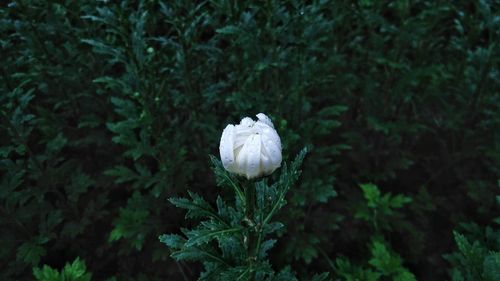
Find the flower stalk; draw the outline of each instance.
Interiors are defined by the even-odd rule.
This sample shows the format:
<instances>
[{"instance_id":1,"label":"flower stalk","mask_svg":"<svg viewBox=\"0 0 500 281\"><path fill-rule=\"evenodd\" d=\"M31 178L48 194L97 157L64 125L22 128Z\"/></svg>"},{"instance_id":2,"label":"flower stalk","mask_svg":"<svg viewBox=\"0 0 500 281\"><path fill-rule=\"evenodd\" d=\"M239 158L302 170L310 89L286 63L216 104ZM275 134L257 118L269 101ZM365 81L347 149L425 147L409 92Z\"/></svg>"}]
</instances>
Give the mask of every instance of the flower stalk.
<instances>
[{"instance_id":1,"label":"flower stalk","mask_svg":"<svg viewBox=\"0 0 500 281\"><path fill-rule=\"evenodd\" d=\"M258 248L255 247L258 235L256 232L256 225L254 220L255 208L255 187L252 181L249 180L244 182L245 202L245 219L244 219L247 224L247 234L248 232L247 241L247 255L249 272L249 276L248 280L255 280L255 275L254 264L257 260Z\"/></svg>"},{"instance_id":2,"label":"flower stalk","mask_svg":"<svg viewBox=\"0 0 500 281\"><path fill-rule=\"evenodd\" d=\"M229 188L236 194L234 204L229 203L219 196L215 208L195 192L188 192L191 198L170 198L170 202L177 206L188 210L186 218L203 218L199 225L192 229L182 229L183 235L173 234L161 235L159 239L172 249L171 256L178 260L197 260L203 262L206 270L203 275L224 276L225 280L247 281L264 280L275 280L276 273L269 263L266 252L272 248L277 239L265 239L270 235L277 232L283 225L279 223L272 223L271 219L286 203L285 196L300 174L300 167L307 150L303 149L290 165L282 164L281 141L270 119L265 114L257 114L258 122L246 117L237 125L228 125L221 136L220 151L221 156L220 160L213 156L211 158L218 186ZM268 179L260 178L269 175L281 166L280 177L273 177L278 181L269 186ZM286 267L279 274L293 280L293 273Z\"/></svg>"}]
</instances>

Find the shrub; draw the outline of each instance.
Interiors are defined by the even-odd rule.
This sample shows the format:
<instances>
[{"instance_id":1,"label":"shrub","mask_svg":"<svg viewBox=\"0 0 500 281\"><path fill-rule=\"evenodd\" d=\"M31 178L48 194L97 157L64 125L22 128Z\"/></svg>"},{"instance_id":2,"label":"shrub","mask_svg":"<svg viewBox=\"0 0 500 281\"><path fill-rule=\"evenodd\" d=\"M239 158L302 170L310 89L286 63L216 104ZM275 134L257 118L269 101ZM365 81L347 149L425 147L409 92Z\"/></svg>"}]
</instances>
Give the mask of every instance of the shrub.
<instances>
[{"instance_id":1,"label":"shrub","mask_svg":"<svg viewBox=\"0 0 500 281\"><path fill-rule=\"evenodd\" d=\"M302 175L286 197L288 203L274 218L285 226L272 238L278 241L267 257L274 270L289 266L300 281L317 273L328 272L332 279L409 280L491 280L496 278L499 205L495 203L500 175L499 3L495 0L461 1L344 1L338 0L288 1L179 1L39 1L19 0L0 4L0 176L0 246L1 280L33 280L33 268L51 267L57 273L78 257L95 280L194 280L202 270L201 264L172 260L170 250L156 239L161 233L178 233L179 226L194 226L166 199L188 197L188 189L210 202L229 197L228 190L219 189L207 163L209 154L215 154L223 125L262 111L271 116L283 141L283 158L287 162L305 145L310 151L302 166Z\"/></svg>"}]
</instances>

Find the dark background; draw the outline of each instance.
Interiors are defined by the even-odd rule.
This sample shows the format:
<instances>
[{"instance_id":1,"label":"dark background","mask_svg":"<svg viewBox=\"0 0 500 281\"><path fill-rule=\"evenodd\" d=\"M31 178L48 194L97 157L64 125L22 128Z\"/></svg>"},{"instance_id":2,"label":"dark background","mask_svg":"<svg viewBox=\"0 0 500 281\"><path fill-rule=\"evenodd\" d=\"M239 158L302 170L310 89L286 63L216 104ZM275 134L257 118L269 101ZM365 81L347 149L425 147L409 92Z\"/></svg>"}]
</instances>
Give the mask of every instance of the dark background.
<instances>
[{"instance_id":1,"label":"dark background","mask_svg":"<svg viewBox=\"0 0 500 281\"><path fill-rule=\"evenodd\" d=\"M452 230L463 234L483 252L500 251L499 209L494 196L499 195L500 163L500 24L499 1L324 1L122 1L3 1L0 5L0 176L0 280L33 280L32 268L46 264L58 270L79 256L95 280L181 280L183 271L189 280L195 280L201 267L197 264L173 261L166 246L158 242L158 234L179 232L180 227L196 223L184 219L184 212L167 203L167 197L184 196L189 188L212 201L219 192L210 169L208 154L218 155L219 138L225 125L263 111L271 117L282 140L285 161L294 156L304 146L312 148L304 164L300 184L289 192L288 204L278 217L287 227L271 254L271 262L279 268L289 263L301 278L326 271L339 280L348 280L348 272L382 272L373 262L373 240L382 237L394 257L420 280L459 280L455 272L483 270L482 255L477 264L458 252ZM375 183L383 195L390 193L398 199L370 207L368 196L358 185ZM379 280L397 280L383 273ZM347 261L351 267L339 266Z\"/></svg>"}]
</instances>

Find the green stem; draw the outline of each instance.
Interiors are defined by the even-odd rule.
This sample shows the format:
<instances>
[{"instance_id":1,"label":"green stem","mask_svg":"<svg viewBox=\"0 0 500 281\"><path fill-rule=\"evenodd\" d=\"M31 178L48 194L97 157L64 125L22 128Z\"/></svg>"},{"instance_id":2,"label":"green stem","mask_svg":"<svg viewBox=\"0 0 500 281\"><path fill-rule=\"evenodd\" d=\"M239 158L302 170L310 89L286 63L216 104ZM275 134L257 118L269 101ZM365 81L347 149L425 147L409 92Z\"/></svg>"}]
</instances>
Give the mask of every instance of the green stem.
<instances>
[{"instance_id":1,"label":"green stem","mask_svg":"<svg viewBox=\"0 0 500 281\"><path fill-rule=\"evenodd\" d=\"M263 235L263 225L260 225L258 231L258 235L256 244L255 249L255 254L257 260L260 250L260 246L262 241Z\"/></svg>"},{"instance_id":2,"label":"green stem","mask_svg":"<svg viewBox=\"0 0 500 281\"><path fill-rule=\"evenodd\" d=\"M287 192L287 188L285 190L281 192L278 199L273 206L271 210L265 218L259 222L258 233L257 242L256 240L255 255L257 256L260 251L260 247L262 242L263 236L263 232L264 228L270 221L279 207L282 203Z\"/></svg>"},{"instance_id":3,"label":"green stem","mask_svg":"<svg viewBox=\"0 0 500 281\"><path fill-rule=\"evenodd\" d=\"M244 183L245 201L245 220L248 225L248 238L247 243L248 247L247 249L248 267L249 271L248 280L253 281L255 278L254 264L256 260L256 256L258 252L258 248L255 248L256 235L255 228L254 216L255 204L255 187L252 181L247 181Z\"/></svg>"},{"instance_id":4,"label":"green stem","mask_svg":"<svg viewBox=\"0 0 500 281\"><path fill-rule=\"evenodd\" d=\"M277 210L278 210L280 206L283 202L288 189L286 189L281 192L280 192L278 200L276 201L271 210L264 220L262 224L262 225L266 225L271 219L274 215Z\"/></svg>"},{"instance_id":5,"label":"green stem","mask_svg":"<svg viewBox=\"0 0 500 281\"><path fill-rule=\"evenodd\" d=\"M289 189L289 184L285 183L285 186L279 192L278 198L277 200L272 207L270 211L264 219L259 221L258 230L257 228L258 235L255 250L256 256L260 252L260 248L264 233L264 228L271 220L274 215L283 205L285 197Z\"/></svg>"},{"instance_id":6,"label":"green stem","mask_svg":"<svg viewBox=\"0 0 500 281\"><path fill-rule=\"evenodd\" d=\"M224 177L226 178L226 179L231 185L235 191L242 204L245 204L246 200L244 195L242 191L238 186L238 184L233 181L228 174L229 173L225 173Z\"/></svg>"},{"instance_id":7,"label":"green stem","mask_svg":"<svg viewBox=\"0 0 500 281\"><path fill-rule=\"evenodd\" d=\"M255 188L251 182L247 182L244 184L245 200L246 200L245 205L245 216L249 223L253 224L254 210L255 206Z\"/></svg>"}]
</instances>

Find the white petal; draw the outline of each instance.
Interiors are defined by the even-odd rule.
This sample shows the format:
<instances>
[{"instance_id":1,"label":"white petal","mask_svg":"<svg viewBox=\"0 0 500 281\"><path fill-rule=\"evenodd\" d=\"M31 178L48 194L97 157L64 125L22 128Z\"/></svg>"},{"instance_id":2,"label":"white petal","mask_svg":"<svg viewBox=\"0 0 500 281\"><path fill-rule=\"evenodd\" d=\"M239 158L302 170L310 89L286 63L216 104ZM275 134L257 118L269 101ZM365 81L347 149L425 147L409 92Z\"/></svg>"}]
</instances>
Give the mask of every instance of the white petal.
<instances>
[{"instance_id":1,"label":"white petal","mask_svg":"<svg viewBox=\"0 0 500 281\"><path fill-rule=\"evenodd\" d=\"M236 149L244 145L245 141L247 140L250 135L237 134L235 139L234 144L235 149Z\"/></svg>"},{"instance_id":2,"label":"white petal","mask_svg":"<svg viewBox=\"0 0 500 281\"><path fill-rule=\"evenodd\" d=\"M274 126L270 118L265 115L266 114L260 113L256 115L259 121L269 126L274 129Z\"/></svg>"},{"instance_id":3,"label":"white petal","mask_svg":"<svg viewBox=\"0 0 500 281\"><path fill-rule=\"evenodd\" d=\"M234 149L234 154L235 162L238 158L238 156L240 152L242 149L243 145L240 146ZM238 165L236 161L235 166L236 168Z\"/></svg>"},{"instance_id":4,"label":"white petal","mask_svg":"<svg viewBox=\"0 0 500 281\"><path fill-rule=\"evenodd\" d=\"M221 160L223 165L225 169L231 172L235 171L234 143L235 133L235 129L234 125L229 124L231 125L227 125L222 134L219 147Z\"/></svg>"},{"instance_id":5,"label":"white petal","mask_svg":"<svg viewBox=\"0 0 500 281\"><path fill-rule=\"evenodd\" d=\"M248 117L243 118L238 125L229 125L225 128L221 137L220 146L220 151L221 159L225 169L230 172L245 176L250 179L270 174L281 165L282 157L282 153L281 141L270 119L263 113L257 114L258 121L256 122Z\"/></svg>"},{"instance_id":6,"label":"white petal","mask_svg":"<svg viewBox=\"0 0 500 281\"><path fill-rule=\"evenodd\" d=\"M259 133L260 133L263 135L264 135L274 143L281 149L281 141L279 136L275 129L271 128L266 125L260 124L262 125L254 126L260 128Z\"/></svg>"},{"instance_id":7,"label":"white petal","mask_svg":"<svg viewBox=\"0 0 500 281\"><path fill-rule=\"evenodd\" d=\"M250 137L255 131L252 126L251 128L244 126L240 125L236 125L235 128L235 137L234 144L235 148L236 148L244 144L248 137Z\"/></svg>"},{"instance_id":8,"label":"white petal","mask_svg":"<svg viewBox=\"0 0 500 281\"><path fill-rule=\"evenodd\" d=\"M282 159L281 148L281 143L277 143L270 138L269 136L264 134L262 137L263 146L267 152L267 154L268 154L273 167L276 168L280 167Z\"/></svg>"},{"instance_id":9,"label":"white petal","mask_svg":"<svg viewBox=\"0 0 500 281\"><path fill-rule=\"evenodd\" d=\"M265 154L268 154L266 153L261 153L261 166L263 174L267 175L268 174L272 173L275 169L273 166L273 164L269 156ZM265 150L263 149L262 149L263 151Z\"/></svg>"},{"instance_id":10,"label":"white petal","mask_svg":"<svg viewBox=\"0 0 500 281\"><path fill-rule=\"evenodd\" d=\"M247 127L252 127L254 125L255 121L248 117L245 117L240 121L240 125Z\"/></svg>"},{"instance_id":11,"label":"white petal","mask_svg":"<svg viewBox=\"0 0 500 281\"><path fill-rule=\"evenodd\" d=\"M249 179L258 176L259 171L260 151L260 147L261 143L260 136L256 135L251 135L246 141L238 155L236 160L238 173L245 176Z\"/></svg>"},{"instance_id":12,"label":"white petal","mask_svg":"<svg viewBox=\"0 0 500 281\"><path fill-rule=\"evenodd\" d=\"M267 124L260 121L257 121L252 128L253 128L255 134L256 133L264 133L274 129Z\"/></svg>"},{"instance_id":13,"label":"white petal","mask_svg":"<svg viewBox=\"0 0 500 281\"><path fill-rule=\"evenodd\" d=\"M260 163L261 153L261 135L253 135L249 138L248 145L247 156L246 173L247 179L255 178L261 175ZM247 144L245 142L245 147Z\"/></svg>"}]
</instances>

